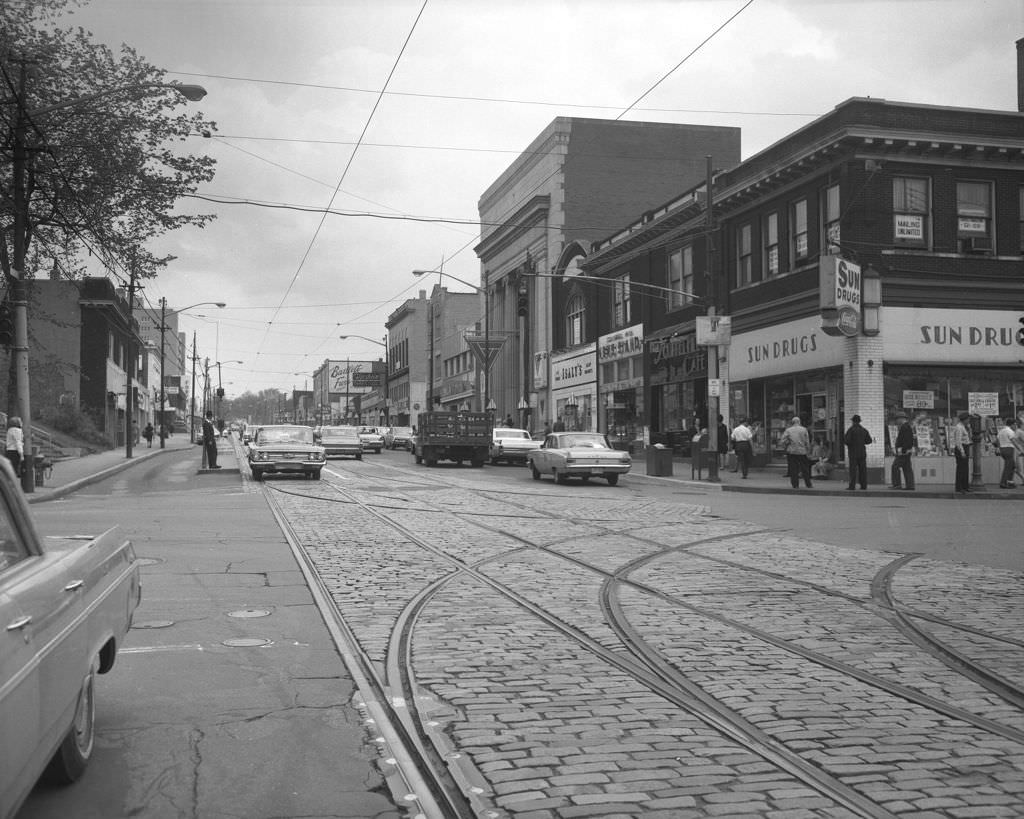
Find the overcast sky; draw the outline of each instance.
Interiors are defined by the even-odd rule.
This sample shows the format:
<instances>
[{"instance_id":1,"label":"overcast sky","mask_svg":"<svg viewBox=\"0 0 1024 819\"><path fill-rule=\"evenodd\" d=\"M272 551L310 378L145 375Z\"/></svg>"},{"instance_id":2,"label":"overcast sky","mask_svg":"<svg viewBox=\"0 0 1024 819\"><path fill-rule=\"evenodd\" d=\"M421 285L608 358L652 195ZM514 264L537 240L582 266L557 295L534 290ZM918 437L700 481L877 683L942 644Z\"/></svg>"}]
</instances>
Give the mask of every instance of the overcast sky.
<instances>
[{"instance_id":1,"label":"overcast sky","mask_svg":"<svg viewBox=\"0 0 1024 819\"><path fill-rule=\"evenodd\" d=\"M225 362L222 372L228 396L267 388L302 389L324 359L373 359L383 348L341 334L384 338L386 315L437 279L413 279L413 268L438 268L478 284L476 205L481 194L557 115L741 127L745 159L855 95L905 102L1009 110L1017 108L1015 41L1024 36L1023 0L587 0L97 0L67 18L115 49L125 42L174 80L204 85L209 95L198 105L219 128L212 140L196 136L189 150L210 153L218 162L216 178L200 192L235 205L186 200L181 207L218 216L206 229L185 228L151 249L178 257L146 293L152 304L166 296L170 310L207 300L227 302L226 309L198 308L179 320L189 339L196 331L199 356ZM595 226L595 240L622 226ZM469 289L446 279L451 290Z\"/></svg>"}]
</instances>

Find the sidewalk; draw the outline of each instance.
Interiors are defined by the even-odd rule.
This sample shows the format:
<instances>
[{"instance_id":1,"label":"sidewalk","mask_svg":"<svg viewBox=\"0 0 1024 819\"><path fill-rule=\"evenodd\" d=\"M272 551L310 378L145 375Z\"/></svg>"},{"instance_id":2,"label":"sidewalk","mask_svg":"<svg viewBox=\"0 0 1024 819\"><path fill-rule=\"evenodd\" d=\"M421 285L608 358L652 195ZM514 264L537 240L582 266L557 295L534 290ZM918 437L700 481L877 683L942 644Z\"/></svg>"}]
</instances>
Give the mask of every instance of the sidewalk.
<instances>
[{"instance_id":1,"label":"sidewalk","mask_svg":"<svg viewBox=\"0 0 1024 819\"><path fill-rule=\"evenodd\" d=\"M709 481L706 467L698 474L692 467L689 458L673 457L672 476L648 475L645 453L633 455L631 475L703 487L711 491L828 495L911 498L916 497L971 500L976 499L1024 500L1024 487L1001 489L995 483L973 490L967 495L957 495L952 484L918 484L914 491L894 490L882 485L869 486L868 490L847 491L846 471L837 470L829 480L813 480L813 488L793 490L781 466L751 469L747 479L727 468L720 470L718 482ZM166 439L164 451L155 442L153 447L134 448L132 459L127 459L123 448L60 461L55 464L51 478L27 497L30 504L61 497L89 484L106 478L136 464L171 450L191 449L195 453L197 474L206 474L212 470L201 469L202 451L199 445L190 443L187 435L177 435ZM232 474L240 471L234 447L227 441L220 441L218 450L219 474Z\"/></svg>"},{"instance_id":2,"label":"sidewalk","mask_svg":"<svg viewBox=\"0 0 1024 819\"><path fill-rule=\"evenodd\" d=\"M133 447L133 458L127 458L123 447L55 462L51 476L43 485L37 485L34 492L26 496L29 503L37 503L62 497L90 484L118 473L132 466L159 456L164 453L186 449L195 453L197 475L213 472L201 467L203 453L200 445L190 443L188 434L179 434L165 439L165 449L161 449L157 440L150 449L143 440L140 447ZM239 468L233 447L227 441L220 441L218 449L218 462L223 468L216 471L221 474L239 473Z\"/></svg>"},{"instance_id":3,"label":"sidewalk","mask_svg":"<svg viewBox=\"0 0 1024 819\"><path fill-rule=\"evenodd\" d=\"M717 482L709 481L706 467L699 474L692 467L690 458L672 457L672 476L648 475L646 454L641 452L634 455L630 475L642 475L651 480L672 481L706 488L712 491L799 494L833 496L868 497L899 497L904 500L917 497L967 500L986 499L1024 500L1024 486L1013 489L1000 489L996 483L970 490L968 495L955 494L953 484L918 483L914 491L892 489L885 485L869 485L867 490L848 491L847 486L847 471L835 470L829 479L812 479L813 487L809 489L800 484L800 488L793 490L782 465L749 470L749 478L743 479L739 472L732 472L726 466L720 469Z\"/></svg>"}]
</instances>

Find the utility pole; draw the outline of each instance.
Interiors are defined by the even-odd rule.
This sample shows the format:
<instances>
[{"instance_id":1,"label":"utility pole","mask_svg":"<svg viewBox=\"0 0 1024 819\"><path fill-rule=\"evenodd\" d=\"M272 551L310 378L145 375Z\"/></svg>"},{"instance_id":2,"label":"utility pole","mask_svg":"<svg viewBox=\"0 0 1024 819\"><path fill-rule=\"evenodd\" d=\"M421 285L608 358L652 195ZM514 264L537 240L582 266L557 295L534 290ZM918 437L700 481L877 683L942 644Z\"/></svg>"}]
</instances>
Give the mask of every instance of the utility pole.
<instances>
[{"instance_id":1,"label":"utility pole","mask_svg":"<svg viewBox=\"0 0 1024 819\"><path fill-rule=\"evenodd\" d=\"M192 361L191 378L190 405L190 442L195 443L194 431L196 407L195 393L196 375L196 365L198 357L196 347L196 333L194 330L193 339L193 348L191 360Z\"/></svg>"},{"instance_id":2,"label":"utility pole","mask_svg":"<svg viewBox=\"0 0 1024 819\"><path fill-rule=\"evenodd\" d=\"M133 314L137 275L137 269L133 263L129 276L127 324L125 351L126 394L125 403L125 427L126 437L125 450L126 458L133 458L134 397L133 392L133 383L137 353L134 341Z\"/></svg>"},{"instance_id":3,"label":"utility pole","mask_svg":"<svg viewBox=\"0 0 1024 819\"><path fill-rule=\"evenodd\" d=\"M26 466L21 477L22 488L27 493L34 492L34 461L31 439L32 423L30 401L28 327L28 286L26 281L25 264L27 248L28 202L25 187L27 152L25 141L25 130L28 125L25 100L27 69L23 60L20 67L18 92L16 102L17 111L13 137L13 174L14 224L12 270L13 285L12 304L14 311L14 338L12 361L16 386L16 407L23 423L23 450Z\"/></svg>"},{"instance_id":4,"label":"utility pole","mask_svg":"<svg viewBox=\"0 0 1024 819\"><path fill-rule=\"evenodd\" d=\"M708 416L707 420L708 438L708 482L719 482L718 459L718 431L719 397L711 394L710 383L712 379L718 381L719 348L717 344L708 345L708 393L707 400ZM717 282L712 269L713 255L713 231L714 227L713 204L713 164L712 156L706 155L706 281L708 301L707 316L716 316L717 304Z\"/></svg>"}]
</instances>

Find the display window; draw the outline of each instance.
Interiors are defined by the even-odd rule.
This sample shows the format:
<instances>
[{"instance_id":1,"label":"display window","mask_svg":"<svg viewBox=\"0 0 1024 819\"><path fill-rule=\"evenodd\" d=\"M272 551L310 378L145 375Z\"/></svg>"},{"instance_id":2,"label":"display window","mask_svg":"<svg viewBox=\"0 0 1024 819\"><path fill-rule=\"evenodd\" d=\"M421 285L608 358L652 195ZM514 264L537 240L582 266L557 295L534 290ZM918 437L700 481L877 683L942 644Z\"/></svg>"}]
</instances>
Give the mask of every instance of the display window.
<instances>
[{"instance_id":1,"label":"display window","mask_svg":"<svg viewBox=\"0 0 1024 819\"><path fill-rule=\"evenodd\" d=\"M890 454L897 430L895 416L898 411L904 411L913 423L917 437L917 455L921 457L950 455L947 441L961 411L973 411L980 417L980 455L996 455L998 450L996 437L1003 418L1017 417L1024 409L1024 375L1019 368L1000 368L885 365L884 399L886 418L886 450Z\"/></svg>"}]
</instances>

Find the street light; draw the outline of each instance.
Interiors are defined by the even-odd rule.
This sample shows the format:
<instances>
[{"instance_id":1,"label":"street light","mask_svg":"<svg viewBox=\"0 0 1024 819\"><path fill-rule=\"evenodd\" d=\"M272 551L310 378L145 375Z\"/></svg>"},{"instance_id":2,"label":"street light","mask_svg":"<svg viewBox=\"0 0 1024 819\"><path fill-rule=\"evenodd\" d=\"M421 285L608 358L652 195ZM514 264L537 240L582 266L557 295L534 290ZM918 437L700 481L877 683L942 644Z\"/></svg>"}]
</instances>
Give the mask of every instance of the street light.
<instances>
[{"instance_id":1,"label":"street light","mask_svg":"<svg viewBox=\"0 0 1024 819\"><path fill-rule=\"evenodd\" d=\"M484 327L485 336L484 353L481 357L483 365L484 377L484 393L482 411L490 411L489 378L489 371L491 362L490 329L489 315L490 311L490 294L488 289L480 287L451 274L438 270L423 270L417 269L412 271L412 275L418 277L430 274L445 275L483 295L485 302ZM432 402L433 394L433 360L434 356L433 343L433 325L432 321L433 309L431 305L430 354L429 381L428 390L428 410L433 410Z\"/></svg>"},{"instance_id":2,"label":"street light","mask_svg":"<svg viewBox=\"0 0 1024 819\"><path fill-rule=\"evenodd\" d=\"M166 320L168 316L172 316L200 306L215 306L222 309L227 305L222 302L202 302L168 312L166 308L166 298L161 297L160 351L160 449L165 448L165 439L166 439L164 418L165 410L165 380L164 376L165 360L165 344ZM190 427L190 438L192 433Z\"/></svg>"},{"instance_id":3,"label":"street light","mask_svg":"<svg viewBox=\"0 0 1024 819\"><path fill-rule=\"evenodd\" d=\"M384 335L384 341L379 341L359 334L339 335L340 340L351 338L358 338L377 345L384 347L385 355L384 392L384 412L385 426L390 426L389 405L390 407L389 384L389 375L390 367L389 350L387 342L388 337Z\"/></svg>"},{"instance_id":4,"label":"street light","mask_svg":"<svg viewBox=\"0 0 1024 819\"><path fill-rule=\"evenodd\" d=\"M235 364L244 364L244 361L238 360L232 360L223 362L219 361L215 362L217 368L218 378L218 386L216 394L215 409L214 413L216 420L220 420L220 403L224 395L223 384L221 378L222 374L221 369L222 365Z\"/></svg>"},{"instance_id":5,"label":"street light","mask_svg":"<svg viewBox=\"0 0 1024 819\"><path fill-rule=\"evenodd\" d=\"M167 88L175 90L190 101L198 101L206 95L205 89L197 85L169 83L145 83L104 90L90 95L28 111L23 104L26 94L27 70L23 62L20 69L18 89L15 100L16 116L13 132L12 166L14 211L11 270L13 280L12 297L15 336L13 348L17 403L18 409L23 420L24 440L23 444L26 457L32 458L31 431L32 427L29 375L28 318L27 310L28 296L24 270L28 243L29 202L25 187L28 159L25 132L34 118L53 112L80 105L115 94L150 88ZM134 346L131 342L131 318L133 305L129 302L128 347L126 361L126 455L131 458L133 436L131 427L133 411L131 371L134 365ZM35 471L30 467L22 474L22 488L27 493L34 492Z\"/></svg>"}]
</instances>

